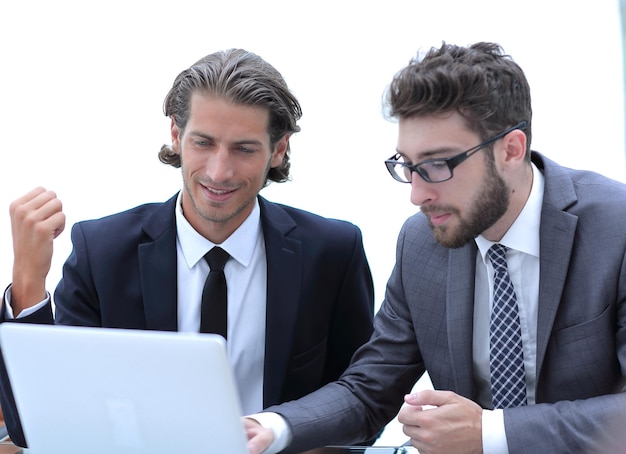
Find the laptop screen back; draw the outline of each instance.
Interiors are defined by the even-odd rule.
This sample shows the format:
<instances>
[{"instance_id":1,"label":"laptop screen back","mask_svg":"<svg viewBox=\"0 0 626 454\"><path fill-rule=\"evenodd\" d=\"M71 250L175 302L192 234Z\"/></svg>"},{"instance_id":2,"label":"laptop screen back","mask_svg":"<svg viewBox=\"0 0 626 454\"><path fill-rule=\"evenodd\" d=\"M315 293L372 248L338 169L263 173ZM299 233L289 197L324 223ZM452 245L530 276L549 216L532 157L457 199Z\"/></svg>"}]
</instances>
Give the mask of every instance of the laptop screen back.
<instances>
[{"instance_id":1,"label":"laptop screen back","mask_svg":"<svg viewBox=\"0 0 626 454\"><path fill-rule=\"evenodd\" d=\"M215 335L114 329L3 323L0 327L0 343L30 452L37 454L68 452L155 454L178 452L226 452L234 454L247 453L246 440L238 397L227 360L223 338Z\"/></svg>"}]
</instances>

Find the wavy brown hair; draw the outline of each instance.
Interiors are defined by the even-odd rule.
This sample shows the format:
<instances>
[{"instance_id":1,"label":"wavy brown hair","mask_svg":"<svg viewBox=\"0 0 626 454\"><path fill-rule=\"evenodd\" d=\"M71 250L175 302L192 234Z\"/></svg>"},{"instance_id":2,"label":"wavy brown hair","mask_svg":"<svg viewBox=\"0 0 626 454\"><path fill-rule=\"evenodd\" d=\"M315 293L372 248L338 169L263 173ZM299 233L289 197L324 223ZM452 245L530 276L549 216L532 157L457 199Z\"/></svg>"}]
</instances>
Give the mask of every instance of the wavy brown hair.
<instances>
[{"instance_id":1,"label":"wavy brown hair","mask_svg":"<svg viewBox=\"0 0 626 454\"><path fill-rule=\"evenodd\" d=\"M197 92L218 96L236 104L265 107L269 112L268 132L270 136L270 143L272 150L277 142L287 134L298 132L301 128L296 124L302 115L301 106L289 89L282 75L271 65L254 53L239 49L230 49L208 55L178 75L164 101L164 115L173 118L182 135L189 118L190 101L193 94ZM290 156L290 149L289 145L280 166L270 169L266 179L277 182L283 182L289 180ZM174 152L170 145L163 145L159 153L160 162L177 167L181 166L180 155Z\"/></svg>"}]
</instances>

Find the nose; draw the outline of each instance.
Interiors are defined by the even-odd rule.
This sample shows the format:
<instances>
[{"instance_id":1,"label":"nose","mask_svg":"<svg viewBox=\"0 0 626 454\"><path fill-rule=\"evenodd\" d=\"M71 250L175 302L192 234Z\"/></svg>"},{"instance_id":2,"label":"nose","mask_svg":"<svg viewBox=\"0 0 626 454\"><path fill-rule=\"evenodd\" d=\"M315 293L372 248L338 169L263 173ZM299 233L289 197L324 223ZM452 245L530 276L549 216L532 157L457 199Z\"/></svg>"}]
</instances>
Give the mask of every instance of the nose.
<instances>
[{"instance_id":1,"label":"nose","mask_svg":"<svg viewBox=\"0 0 626 454\"><path fill-rule=\"evenodd\" d=\"M225 182L231 179L234 173L233 168L232 158L227 147L218 147L210 153L209 152L205 168L205 172L210 178L214 182L218 183Z\"/></svg>"},{"instance_id":2,"label":"nose","mask_svg":"<svg viewBox=\"0 0 626 454\"><path fill-rule=\"evenodd\" d=\"M426 204L432 201L435 197L434 184L426 182L421 178L418 173L413 171L411 181L411 203L417 206L421 206Z\"/></svg>"}]
</instances>

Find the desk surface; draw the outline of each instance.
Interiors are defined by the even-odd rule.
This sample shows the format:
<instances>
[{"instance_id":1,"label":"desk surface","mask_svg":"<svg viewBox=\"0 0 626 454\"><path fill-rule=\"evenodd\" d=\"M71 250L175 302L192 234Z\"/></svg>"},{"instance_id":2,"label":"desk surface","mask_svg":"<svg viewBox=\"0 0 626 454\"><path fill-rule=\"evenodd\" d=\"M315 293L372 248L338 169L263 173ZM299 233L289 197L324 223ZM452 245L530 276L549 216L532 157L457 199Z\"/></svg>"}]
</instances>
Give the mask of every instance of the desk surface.
<instances>
[{"instance_id":1,"label":"desk surface","mask_svg":"<svg viewBox=\"0 0 626 454\"><path fill-rule=\"evenodd\" d=\"M305 454L418 454L418 451L411 447L352 447L332 446L309 451ZM9 442L0 442L0 454L27 454L29 450L20 448Z\"/></svg>"},{"instance_id":2,"label":"desk surface","mask_svg":"<svg viewBox=\"0 0 626 454\"><path fill-rule=\"evenodd\" d=\"M384 447L380 446L368 447L354 447L332 446L309 451L305 454L379 454L418 454L418 451L412 447Z\"/></svg>"}]
</instances>

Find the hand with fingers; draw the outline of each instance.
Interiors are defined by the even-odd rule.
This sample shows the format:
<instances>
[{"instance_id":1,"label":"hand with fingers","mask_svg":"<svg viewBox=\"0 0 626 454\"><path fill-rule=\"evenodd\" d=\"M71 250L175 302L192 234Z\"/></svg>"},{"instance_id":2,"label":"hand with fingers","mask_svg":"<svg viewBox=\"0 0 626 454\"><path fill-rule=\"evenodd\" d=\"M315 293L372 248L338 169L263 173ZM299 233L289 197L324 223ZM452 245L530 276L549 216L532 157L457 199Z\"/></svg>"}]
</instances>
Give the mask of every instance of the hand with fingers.
<instances>
[{"instance_id":1,"label":"hand with fingers","mask_svg":"<svg viewBox=\"0 0 626 454\"><path fill-rule=\"evenodd\" d=\"M244 418L244 425L248 440L248 449L250 454L260 454L264 453L274 440L274 435L271 429L266 428L252 418Z\"/></svg>"},{"instance_id":2,"label":"hand with fingers","mask_svg":"<svg viewBox=\"0 0 626 454\"><path fill-rule=\"evenodd\" d=\"M62 210L62 204L54 192L38 187L12 202L10 206L10 211L14 256L11 296L11 304L14 315L18 315L21 311L42 301L46 296L45 283L46 277L50 269L53 250L53 240L59 236L65 227L65 216Z\"/></svg>"},{"instance_id":3,"label":"hand with fingers","mask_svg":"<svg viewBox=\"0 0 626 454\"><path fill-rule=\"evenodd\" d=\"M404 433L411 438L411 444L422 454L455 453L482 453L482 409L474 402L450 391L425 390L405 396L405 404L398 414L398 420L403 426Z\"/></svg>"}]
</instances>

